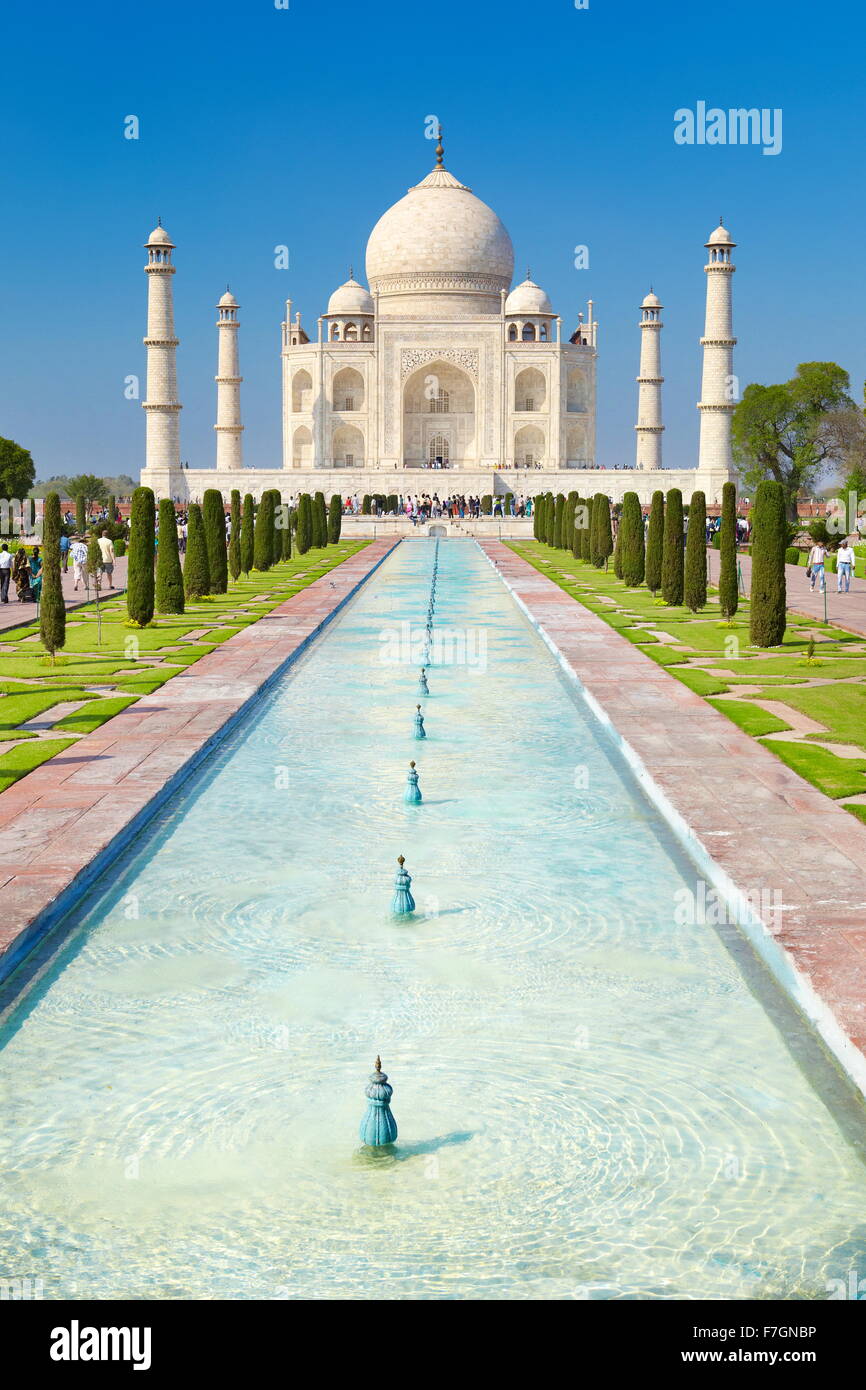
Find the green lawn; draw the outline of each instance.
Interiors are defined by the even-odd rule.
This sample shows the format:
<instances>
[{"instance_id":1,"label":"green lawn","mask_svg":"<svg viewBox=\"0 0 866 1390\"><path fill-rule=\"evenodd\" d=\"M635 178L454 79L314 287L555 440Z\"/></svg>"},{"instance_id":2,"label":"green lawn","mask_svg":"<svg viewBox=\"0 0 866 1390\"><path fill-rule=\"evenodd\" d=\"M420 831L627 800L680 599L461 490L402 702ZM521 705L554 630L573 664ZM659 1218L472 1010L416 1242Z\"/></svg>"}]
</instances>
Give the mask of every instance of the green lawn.
<instances>
[{"instance_id":1,"label":"green lawn","mask_svg":"<svg viewBox=\"0 0 866 1390\"><path fill-rule=\"evenodd\" d=\"M112 597L102 603L99 624L93 603L68 613L66 645L53 664L41 648L37 624L0 633L0 740L17 744L0 756L0 791L76 741L74 737L89 733L141 697L152 692L246 626L258 620L371 542L342 540L335 546L298 555L263 574L254 573L229 585L229 593L190 603L183 615L158 615L146 629L127 627L125 596ZM18 726L60 704L73 701L87 701L87 705L59 720L44 737Z\"/></svg>"},{"instance_id":2,"label":"green lawn","mask_svg":"<svg viewBox=\"0 0 866 1390\"><path fill-rule=\"evenodd\" d=\"M716 593L711 590L706 608L698 614L662 603L645 588L630 589L613 574L576 560L569 553L532 541L508 543L514 551L647 654L755 739L791 728L784 720L759 708L751 699L774 699L821 723L828 732L765 742L764 746L830 797L841 799L866 791L865 764L815 746L815 741L853 743L866 749L866 639L791 613L783 643L769 652L750 646L748 600L742 597L732 626L723 622ZM713 699L743 686L758 686L758 694L730 700ZM811 637L815 639L815 662L810 664L806 656ZM862 819L861 808L849 805L847 809ZM808 685L816 679L830 684Z\"/></svg>"}]
</instances>

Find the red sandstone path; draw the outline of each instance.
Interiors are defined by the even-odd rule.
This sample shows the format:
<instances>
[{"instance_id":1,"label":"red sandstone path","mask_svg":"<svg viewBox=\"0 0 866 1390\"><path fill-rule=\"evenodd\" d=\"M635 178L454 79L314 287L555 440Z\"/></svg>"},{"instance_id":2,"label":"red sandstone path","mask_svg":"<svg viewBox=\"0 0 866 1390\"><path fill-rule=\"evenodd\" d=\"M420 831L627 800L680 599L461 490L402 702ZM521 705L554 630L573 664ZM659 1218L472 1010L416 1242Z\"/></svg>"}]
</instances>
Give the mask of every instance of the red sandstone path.
<instances>
[{"instance_id":1,"label":"red sandstone path","mask_svg":"<svg viewBox=\"0 0 866 1390\"><path fill-rule=\"evenodd\" d=\"M386 539L370 545L225 642L191 666L0 794L0 979L4 979L118 851L121 842L143 824L234 723L241 711L312 638L395 546Z\"/></svg>"},{"instance_id":2,"label":"red sandstone path","mask_svg":"<svg viewBox=\"0 0 866 1390\"><path fill-rule=\"evenodd\" d=\"M20 603L17 599L14 586L10 581L9 600L8 604L0 604L0 631L33 622L36 618L37 606L34 602ZM63 589L67 612L94 597L93 590L87 591L81 585L76 593L73 589L73 571L71 560L68 572L62 575ZM100 588L100 597L110 599L126 588L127 557L123 556L116 561L113 578L115 587L110 590Z\"/></svg>"},{"instance_id":3,"label":"red sandstone path","mask_svg":"<svg viewBox=\"0 0 866 1390\"><path fill-rule=\"evenodd\" d=\"M478 542L521 603L560 653L565 664L612 723L625 753L645 787L650 778L676 821L679 817L687 839L710 855L732 884L747 894L767 893L766 902L779 905L754 932L752 943L864 1092L866 1087L866 826L800 778L765 748L500 542Z\"/></svg>"},{"instance_id":4,"label":"red sandstone path","mask_svg":"<svg viewBox=\"0 0 866 1390\"><path fill-rule=\"evenodd\" d=\"M836 594L837 579L835 574L827 574L827 614L829 622L866 636L866 580L852 576L850 593ZM823 623L824 613L824 598L818 589L810 593L810 583L805 574L805 567L786 564L787 605L789 610L806 617L818 619ZM751 557L742 553L739 557L745 591L748 595L751 585ZM718 582L720 553L710 548L707 552L710 560L710 576L712 584Z\"/></svg>"}]
</instances>

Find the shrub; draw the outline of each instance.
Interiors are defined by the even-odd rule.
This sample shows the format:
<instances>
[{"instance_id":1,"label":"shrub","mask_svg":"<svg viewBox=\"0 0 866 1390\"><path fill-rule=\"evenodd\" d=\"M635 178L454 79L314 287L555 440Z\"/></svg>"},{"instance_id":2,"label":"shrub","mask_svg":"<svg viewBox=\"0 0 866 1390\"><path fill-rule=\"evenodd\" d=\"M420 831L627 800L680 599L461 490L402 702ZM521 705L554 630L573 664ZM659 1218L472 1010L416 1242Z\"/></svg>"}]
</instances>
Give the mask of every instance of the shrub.
<instances>
[{"instance_id":1,"label":"shrub","mask_svg":"<svg viewBox=\"0 0 866 1390\"><path fill-rule=\"evenodd\" d=\"M666 499L663 538L662 583L662 594L666 603L671 606L678 606L683 603L684 589L683 518L681 490L674 488L668 491Z\"/></svg>"},{"instance_id":2,"label":"shrub","mask_svg":"<svg viewBox=\"0 0 866 1390\"><path fill-rule=\"evenodd\" d=\"M721 527L718 532L720 557L719 598L721 612L727 621L732 620L737 611L739 599L736 522L736 485L732 482L727 482L723 485L722 498Z\"/></svg>"},{"instance_id":3,"label":"shrub","mask_svg":"<svg viewBox=\"0 0 866 1390\"><path fill-rule=\"evenodd\" d=\"M256 571L265 572L271 567L273 554L273 492L267 488L261 496L256 514L254 533L254 551L253 566Z\"/></svg>"},{"instance_id":4,"label":"shrub","mask_svg":"<svg viewBox=\"0 0 866 1390\"><path fill-rule=\"evenodd\" d=\"M42 644L54 663L55 653L65 645L65 604L63 596L59 541L61 533L61 511L59 494L51 491L45 499L43 519L43 551L42 587L40 605L40 636Z\"/></svg>"},{"instance_id":5,"label":"shrub","mask_svg":"<svg viewBox=\"0 0 866 1390\"><path fill-rule=\"evenodd\" d=\"M174 505L171 499L162 498L159 505L159 543L158 547L155 589L155 608L158 613L179 614L184 613L184 584L178 549L177 524Z\"/></svg>"},{"instance_id":6,"label":"shrub","mask_svg":"<svg viewBox=\"0 0 866 1390\"><path fill-rule=\"evenodd\" d=\"M251 493L247 493L244 498L241 527L240 546L240 563L241 571L245 576L249 574L253 567L254 553L254 501Z\"/></svg>"},{"instance_id":7,"label":"shrub","mask_svg":"<svg viewBox=\"0 0 866 1390\"><path fill-rule=\"evenodd\" d=\"M188 517L188 532L187 547L183 569L184 590L187 599L196 599L211 595L211 585L208 562L208 553L201 507L195 503L190 503Z\"/></svg>"},{"instance_id":8,"label":"shrub","mask_svg":"<svg viewBox=\"0 0 866 1390\"><path fill-rule=\"evenodd\" d=\"M554 546L558 548L563 548L563 528L566 500L564 494L560 493L555 497L554 512L553 541Z\"/></svg>"},{"instance_id":9,"label":"shrub","mask_svg":"<svg viewBox=\"0 0 866 1390\"><path fill-rule=\"evenodd\" d=\"M329 544L336 544L340 541L342 514L342 502L339 494L333 494L330 500L327 531L328 540Z\"/></svg>"},{"instance_id":10,"label":"shrub","mask_svg":"<svg viewBox=\"0 0 866 1390\"><path fill-rule=\"evenodd\" d=\"M630 491L625 494L620 525L622 578L629 587L635 587L643 583L645 568L645 549L643 515L640 502L637 493Z\"/></svg>"},{"instance_id":11,"label":"shrub","mask_svg":"<svg viewBox=\"0 0 866 1390\"><path fill-rule=\"evenodd\" d=\"M137 487L133 493L131 511L127 579L127 608L129 619L140 627L146 626L153 618L155 597L154 576L155 534L155 501L153 492L147 487Z\"/></svg>"},{"instance_id":12,"label":"shrub","mask_svg":"<svg viewBox=\"0 0 866 1390\"><path fill-rule=\"evenodd\" d=\"M208 489L204 492L202 511L208 555L208 567L212 594L221 594L227 592L228 584L228 573L224 503L222 493L216 489Z\"/></svg>"},{"instance_id":13,"label":"shrub","mask_svg":"<svg viewBox=\"0 0 866 1390\"><path fill-rule=\"evenodd\" d=\"M786 564L797 565L799 564L800 556L800 550L796 547L791 546L786 548L785 553L785 560Z\"/></svg>"},{"instance_id":14,"label":"shrub","mask_svg":"<svg viewBox=\"0 0 866 1390\"><path fill-rule=\"evenodd\" d=\"M241 502L239 489L232 489L231 494L231 528L228 552L228 567L232 580L236 583L241 572Z\"/></svg>"},{"instance_id":15,"label":"shrub","mask_svg":"<svg viewBox=\"0 0 866 1390\"><path fill-rule=\"evenodd\" d=\"M689 509L689 522L686 540L684 583L684 602L691 611L696 612L707 605L706 505L705 494L700 490L692 494Z\"/></svg>"},{"instance_id":16,"label":"shrub","mask_svg":"<svg viewBox=\"0 0 866 1390\"><path fill-rule=\"evenodd\" d=\"M665 509L663 492L658 490L653 492L646 536L645 579L646 584L654 596L661 587L662 573L664 526L664 515Z\"/></svg>"},{"instance_id":17,"label":"shrub","mask_svg":"<svg viewBox=\"0 0 866 1390\"><path fill-rule=\"evenodd\" d=\"M114 542L115 555L118 558L125 556L127 551L127 543L125 539L121 538Z\"/></svg>"},{"instance_id":18,"label":"shrub","mask_svg":"<svg viewBox=\"0 0 866 1390\"><path fill-rule=\"evenodd\" d=\"M299 498L298 509L298 524L296 530L296 542L298 553L303 555L310 549L312 542L312 509L310 496L306 493L302 493Z\"/></svg>"},{"instance_id":19,"label":"shrub","mask_svg":"<svg viewBox=\"0 0 866 1390\"><path fill-rule=\"evenodd\" d=\"M763 480L756 489L752 519L753 527L750 620L750 634L753 645L764 648L777 646L782 642L786 627L786 594L785 553L787 532L784 489L780 483Z\"/></svg>"}]
</instances>

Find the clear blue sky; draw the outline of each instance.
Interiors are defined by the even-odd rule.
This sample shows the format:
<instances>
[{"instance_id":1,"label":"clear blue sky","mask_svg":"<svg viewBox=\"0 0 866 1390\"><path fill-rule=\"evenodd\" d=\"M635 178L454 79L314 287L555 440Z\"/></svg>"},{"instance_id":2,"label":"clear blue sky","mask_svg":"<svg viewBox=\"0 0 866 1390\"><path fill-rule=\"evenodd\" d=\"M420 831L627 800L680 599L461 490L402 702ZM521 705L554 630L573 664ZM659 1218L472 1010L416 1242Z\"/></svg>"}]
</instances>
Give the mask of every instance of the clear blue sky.
<instances>
[{"instance_id":1,"label":"clear blue sky","mask_svg":"<svg viewBox=\"0 0 866 1390\"><path fill-rule=\"evenodd\" d=\"M849 370L858 399L866 373L863 10L853 4L731 0L722 5L596 0L583 12L570 0L442 0L434 6L398 0L291 0L287 11L267 1L47 4L6 9L3 21L4 78L0 92L3 284L0 377L0 433L32 449L39 477L83 471L137 474L143 460L144 420L139 404L123 398L124 377L143 373L146 287L142 244L159 214L178 246L174 279L182 411L182 457L198 467L214 463L215 302L228 280L240 301L246 462L277 467L281 459L279 328L288 295L311 331L350 262L363 270L366 237L380 214L426 173L434 160L423 119L433 113L444 123L447 166L499 213L513 237L519 279L528 263L570 329L591 295L600 321L599 459L608 464L633 460L638 352L637 307L651 282L664 301L665 461L689 467L696 459L705 241L721 212L737 243L735 291L736 370L742 382L784 380L801 360L835 359ZM673 111L697 104L783 108L783 149L775 158L752 146L676 146ZM590 270L573 269L574 245L590 247ZM274 269L273 247L290 246L290 270ZM140 118L140 140L123 139L124 117Z\"/></svg>"}]
</instances>

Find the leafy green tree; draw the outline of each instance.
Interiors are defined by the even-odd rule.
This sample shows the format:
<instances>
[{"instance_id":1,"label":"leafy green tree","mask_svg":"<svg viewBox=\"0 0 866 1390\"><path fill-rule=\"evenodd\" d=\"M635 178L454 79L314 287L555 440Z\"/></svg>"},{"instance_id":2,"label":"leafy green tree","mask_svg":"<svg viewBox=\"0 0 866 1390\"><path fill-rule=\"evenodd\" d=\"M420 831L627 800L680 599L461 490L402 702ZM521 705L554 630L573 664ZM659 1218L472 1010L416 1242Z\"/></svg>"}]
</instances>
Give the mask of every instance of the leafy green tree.
<instances>
[{"instance_id":1,"label":"leafy green tree","mask_svg":"<svg viewBox=\"0 0 866 1390\"><path fill-rule=\"evenodd\" d=\"M839 458L838 418L855 407L849 394L850 380L847 372L833 362L800 363L794 377L786 383L767 386L753 383L747 387L732 416L732 430L735 461L743 481L751 490L763 479L777 481L784 490L787 519L793 523L797 521L797 499L801 490L813 490L832 462Z\"/></svg>"},{"instance_id":2,"label":"leafy green tree","mask_svg":"<svg viewBox=\"0 0 866 1390\"><path fill-rule=\"evenodd\" d=\"M86 509L89 513L95 503L101 504L107 500L107 489L103 479L94 475L82 474L68 479L66 486L69 496L77 501L79 497L83 498Z\"/></svg>"},{"instance_id":3,"label":"leafy green tree","mask_svg":"<svg viewBox=\"0 0 866 1390\"><path fill-rule=\"evenodd\" d=\"M157 551L155 594L155 608L157 612L167 614L182 614L184 610L184 584L178 549L177 524L173 500L164 497L159 504L159 541Z\"/></svg>"},{"instance_id":4,"label":"leafy green tree","mask_svg":"<svg viewBox=\"0 0 866 1390\"><path fill-rule=\"evenodd\" d=\"M35 482L35 467L30 452L10 439L0 438L0 497L10 502L14 499L22 502L28 495Z\"/></svg>"},{"instance_id":5,"label":"leafy green tree","mask_svg":"<svg viewBox=\"0 0 866 1390\"><path fill-rule=\"evenodd\" d=\"M645 576L646 584L654 596L662 586L663 544L665 521L665 513L664 494L659 490L655 490L652 497L646 537L646 549Z\"/></svg>"},{"instance_id":6,"label":"leafy green tree","mask_svg":"<svg viewBox=\"0 0 866 1390\"><path fill-rule=\"evenodd\" d=\"M59 495L54 491L45 499L43 519L43 574L40 607L40 638L54 665L56 651L62 649L65 644L65 604L62 591L61 560L60 555L61 515Z\"/></svg>"},{"instance_id":7,"label":"leafy green tree","mask_svg":"<svg viewBox=\"0 0 866 1390\"><path fill-rule=\"evenodd\" d=\"M340 541L342 514L342 502L339 494L333 494L330 500L328 519L328 544L336 544Z\"/></svg>"},{"instance_id":8,"label":"leafy green tree","mask_svg":"<svg viewBox=\"0 0 866 1390\"><path fill-rule=\"evenodd\" d=\"M205 529L201 508L198 503L190 503L188 515L188 539L183 571L185 593L187 600L202 598L211 595L211 582L208 561L208 553Z\"/></svg>"},{"instance_id":9,"label":"leafy green tree","mask_svg":"<svg viewBox=\"0 0 866 1390\"><path fill-rule=\"evenodd\" d=\"M692 494L689 506L688 527L686 539L684 582L684 603L691 611L696 612L705 607L707 602L706 511L706 501L704 491L697 491Z\"/></svg>"},{"instance_id":10,"label":"leafy green tree","mask_svg":"<svg viewBox=\"0 0 866 1390\"><path fill-rule=\"evenodd\" d=\"M212 594L226 593L228 588L228 572L224 500L221 492L217 489L207 489L204 494L202 511L208 555L208 566Z\"/></svg>"},{"instance_id":11,"label":"leafy green tree","mask_svg":"<svg viewBox=\"0 0 866 1390\"><path fill-rule=\"evenodd\" d=\"M253 568L254 552L254 501L251 493L247 493L244 497L241 526L240 549L240 571L246 577Z\"/></svg>"},{"instance_id":12,"label":"leafy green tree","mask_svg":"<svg viewBox=\"0 0 866 1390\"><path fill-rule=\"evenodd\" d=\"M230 512L231 522L230 537L228 551L228 567L233 583L237 581L241 572L241 545L240 541L241 525L241 502L239 489L232 489L231 494Z\"/></svg>"},{"instance_id":13,"label":"leafy green tree","mask_svg":"<svg viewBox=\"0 0 866 1390\"><path fill-rule=\"evenodd\" d=\"M150 623L154 613L155 594L154 573L155 545L155 500L153 492L148 487L137 487L133 493L131 506L127 577L127 610L130 621L142 627Z\"/></svg>"},{"instance_id":14,"label":"leafy green tree","mask_svg":"<svg viewBox=\"0 0 866 1390\"><path fill-rule=\"evenodd\" d=\"M719 534L720 569L719 586L719 599L721 611L726 620L731 621L737 612L739 600L739 591L737 567L737 544L736 521L737 497L736 485L732 482L727 482L723 486L722 497L721 524Z\"/></svg>"},{"instance_id":15,"label":"leafy green tree","mask_svg":"<svg viewBox=\"0 0 866 1390\"><path fill-rule=\"evenodd\" d=\"M312 501L308 493L302 493L299 498L298 509L298 523L296 531L296 544L298 553L302 555L308 552L312 544Z\"/></svg>"},{"instance_id":16,"label":"leafy green tree","mask_svg":"<svg viewBox=\"0 0 866 1390\"><path fill-rule=\"evenodd\" d=\"M683 507L681 489L673 488L667 492L664 518L662 574L662 595L669 606L678 606L683 603L684 587Z\"/></svg>"},{"instance_id":17,"label":"leafy green tree","mask_svg":"<svg viewBox=\"0 0 866 1390\"><path fill-rule=\"evenodd\" d=\"M254 570L266 573L272 565L274 520L273 513L273 493L268 489L262 493L256 515L254 537Z\"/></svg>"},{"instance_id":18,"label":"leafy green tree","mask_svg":"<svg viewBox=\"0 0 866 1390\"><path fill-rule=\"evenodd\" d=\"M751 642L756 646L766 648L777 646L783 641L786 628L786 590L785 551L787 543L786 494L783 484L764 480L757 487L752 514L752 555L750 625Z\"/></svg>"},{"instance_id":19,"label":"leafy green tree","mask_svg":"<svg viewBox=\"0 0 866 1390\"><path fill-rule=\"evenodd\" d=\"M643 582L645 567L645 550L643 517L640 501L636 492L630 490L624 496L619 529L621 576L628 587L636 587Z\"/></svg>"}]
</instances>

